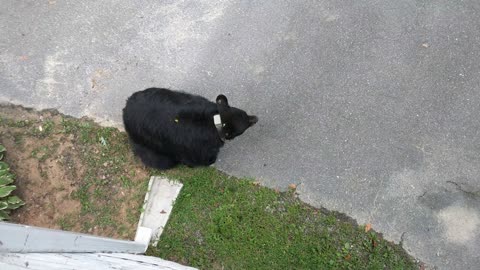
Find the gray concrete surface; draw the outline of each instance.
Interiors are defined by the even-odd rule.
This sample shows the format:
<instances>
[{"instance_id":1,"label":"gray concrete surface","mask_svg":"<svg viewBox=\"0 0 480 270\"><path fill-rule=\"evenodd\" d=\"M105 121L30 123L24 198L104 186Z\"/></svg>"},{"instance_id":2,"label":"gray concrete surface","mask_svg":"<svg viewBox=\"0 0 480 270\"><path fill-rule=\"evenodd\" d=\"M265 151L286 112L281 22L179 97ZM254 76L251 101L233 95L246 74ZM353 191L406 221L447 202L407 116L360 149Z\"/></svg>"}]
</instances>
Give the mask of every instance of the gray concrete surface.
<instances>
[{"instance_id":1,"label":"gray concrete surface","mask_svg":"<svg viewBox=\"0 0 480 270\"><path fill-rule=\"evenodd\" d=\"M298 183L302 199L311 204L346 213L361 223L369 222L388 239L399 242L414 256L441 269L478 269L480 265L480 61L480 2L475 0L453 1L359 1L355 0L285 1L208 1L204 0L136 1L12 1L2 0L0 9L0 100L37 108L54 108L74 116L90 116L103 123L118 126L126 97L135 91L151 86L170 87L200 94L212 99L219 93L227 94L231 103L259 115L260 123L224 148L217 166L228 173L259 178L266 186L284 188L290 183Z\"/></svg>"}]
</instances>

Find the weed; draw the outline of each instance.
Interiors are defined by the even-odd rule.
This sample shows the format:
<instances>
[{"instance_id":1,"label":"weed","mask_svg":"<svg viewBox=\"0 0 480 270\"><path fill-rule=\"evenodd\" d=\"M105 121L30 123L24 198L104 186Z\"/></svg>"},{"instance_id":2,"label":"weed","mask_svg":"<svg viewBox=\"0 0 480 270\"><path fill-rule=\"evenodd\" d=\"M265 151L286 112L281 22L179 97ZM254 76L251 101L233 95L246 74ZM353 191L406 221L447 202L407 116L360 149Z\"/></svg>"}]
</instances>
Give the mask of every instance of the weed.
<instances>
[{"instance_id":1,"label":"weed","mask_svg":"<svg viewBox=\"0 0 480 270\"><path fill-rule=\"evenodd\" d=\"M39 125L32 125L32 128L30 129L30 133L34 136L41 138L45 138L46 137L52 133L55 127L55 123L51 120L45 120L47 121L37 123L35 123Z\"/></svg>"},{"instance_id":2,"label":"weed","mask_svg":"<svg viewBox=\"0 0 480 270\"><path fill-rule=\"evenodd\" d=\"M33 123L27 120L21 120L5 119L5 122L7 126L14 128L23 128L30 127L32 124Z\"/></svg>"},{"instance_id":3,"label":"weed","mask_svg":"<svg viewBox=\"0 0 480 270\"><path fill-rule=\"evenodd\" d=\"M71 133L77 130L78 128L78 122L68 118L62 118L61 121L62 130L60 131L63 133Z\"/></svg>"},{"instance_id":4,"label":"weed","mask_svg":"<svg viewBox=\"0 0 480 270\"><path fill-rule=\"evenodd\" d=\"M120 178L122 185L122 187L127 188L129 188L133 186L133 181L132 183L131 179L126 176L122 175Z\"/></svg>"},{"instance_id":5,"label":"weed","mask_svg":"<svg viewBox=\"0 0 480 270\"><path fill-rule=\"evenodd\" d=\"M75 218L73 214L68 214L62 217L57 220L57 224L59 225L62 230L66 230L68 231L72 229L74 227L75 223Z\"/></svg>"},{"instance_id":6,"label":"weed","mask_svg":"<svg viewBox=\"0 0 480 270\"><path fill-rule=\"evenodd\" d=\"M15 145L19 146L19 147L23 146L24 140L24 135L22 133L16 132L14 134L13 132L13 137Z\"/></svg>"},{"instance_id":7,"label":"weed","mask_svg":"<svg viewBox=\"0 0 480 270\"><path fill-rule=\"evenodd\" d=\"M85 183L77 189L72 195L73 198L79 200L81 205L81 213L84 214L92 212L94 210L91 203L90 198L90 194L89 189L91 185L90 183Z\"/></svg>"},{"instance_id":8,"label":"weed","mask_svg":"<svg viewBox=\"0 0 480 270\"><path fill-rule=\"evenodd\" d=\"M43 162L52 156L52 155L58 146L58 144L54 144L56 145L49 145L51 146L46 145L38 147L33 150L31 154L32 157L37 159L40 161L38 162Z\"/></svg>"}]
</instances>

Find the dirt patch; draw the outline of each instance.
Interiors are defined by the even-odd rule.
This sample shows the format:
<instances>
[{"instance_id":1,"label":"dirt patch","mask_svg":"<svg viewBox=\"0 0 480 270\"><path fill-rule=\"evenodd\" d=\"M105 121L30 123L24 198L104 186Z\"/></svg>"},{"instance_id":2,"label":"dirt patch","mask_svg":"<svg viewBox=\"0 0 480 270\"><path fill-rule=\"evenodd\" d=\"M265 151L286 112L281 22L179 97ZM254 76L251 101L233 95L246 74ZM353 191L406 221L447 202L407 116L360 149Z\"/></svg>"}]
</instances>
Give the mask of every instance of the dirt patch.
<instances>
[{"instance_id":1,"label":"dirt patch","mask_svg":"<svg viewBox=\"0 0 480 270\"><path fill-rule=\"evenodd\" d=\"M46 111L38 112L16 106L1 105L0 110L0 143L7 148L6 161L16 176L17 195L25 201L26 205L12 213L11 222L43 227L68 230L124 239L133 239L148 181L151 172L133 157L125 134L113 128L102 127L87 119L76 119L64 116L54 111Z\"/></svg>"}]
</instances>

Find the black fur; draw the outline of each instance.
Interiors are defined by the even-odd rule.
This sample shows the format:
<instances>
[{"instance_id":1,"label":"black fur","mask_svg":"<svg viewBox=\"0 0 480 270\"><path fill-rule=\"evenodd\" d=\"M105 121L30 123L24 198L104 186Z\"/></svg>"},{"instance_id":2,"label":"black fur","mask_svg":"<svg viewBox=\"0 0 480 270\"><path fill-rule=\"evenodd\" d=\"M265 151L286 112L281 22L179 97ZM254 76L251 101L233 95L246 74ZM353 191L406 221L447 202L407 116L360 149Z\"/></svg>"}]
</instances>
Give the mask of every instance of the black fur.
<instances>
[{"instance_id":1,"label":"black fur","mask_svg":"<svg viewBox=\"0 0 480 270\"><path fill-rule=\"evenodd\" d=\"M123 112L123 118L125 129L131 142L134 152L147 166L160 169L167 169L179 164L184 164L191 167L198 166L207 166L215 162L220 148L225 144L215 126L213 119L214 114L220 114L224 125L222 131L225 138L230 140L240 135L248 128L257 122L258 118L254 116L250 116L242 110L229 106L227 98L223 95L219 95L214 103L202 97L185 93L159 88L151 88L135 93L129 97Z\"/></svg>"}]
</instances>

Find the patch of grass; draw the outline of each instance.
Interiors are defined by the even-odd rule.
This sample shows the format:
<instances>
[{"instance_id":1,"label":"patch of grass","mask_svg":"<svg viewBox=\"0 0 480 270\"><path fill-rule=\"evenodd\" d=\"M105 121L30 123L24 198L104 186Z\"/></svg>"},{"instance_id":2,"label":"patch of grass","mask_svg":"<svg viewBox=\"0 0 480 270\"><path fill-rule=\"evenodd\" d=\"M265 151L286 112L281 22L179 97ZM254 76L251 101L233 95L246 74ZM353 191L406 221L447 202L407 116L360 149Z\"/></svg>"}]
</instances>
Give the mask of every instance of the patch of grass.
<instances>
[{"instance_id":1,"label":"patch of grass","mask_svg":"<svg viewBox=\"0 0 480 270\"><path fill-rule=\"evenodd\" d=\"M96 134L94 129L99 129L99 127L90 121L82 121L77 119L65 117L61 121L62 130L61 131L62 133L73 134L79 138L82 143L86 143L90 144L94 142Z\"/></svg>"},{"instance_id":2,"label":"patch of grass","mask_svg":"<svg viewBox=\"0 0 480 270\"><path fill-rule=\"evenodd\" d=\"M91 231L94 226L91 221L87 219L83 219L83 222L81 222L81 228L83 232L91 232Z\"/></svg>"},{"instance_id":3,"label":"patch of grass","mask_svg":"<svg viewBox=\"0 0 480 270\"><path fill-rule=\"evenodd\" d=\"M313 208L298 200L293 191L281 193L256 185L252 181L233 178L218 172L212 168L193 169L179 168L166 173L167 177L182 179L184 186L175 204L173 212L157 247L149 247L148 254L176 261L204 269L416 269L415 263L401 248L382 239L372 231L365 233L364 228L356 225L337 214Z\"/></svg>"},{"instance_id":4,"label":"patch of grass","mask_svg":"<svg viewBox=\"0 0 480 270\"><path fill-rule=\"evenodd\" d=\"M78 121L72 120L74 119L62 117L61 122L62 129L61 132L64 133L71 133L77 130L78 128Z\"/></svg>"},{"instance_id":5,"label":"patch of grass","mask_svg":"<svg viewBox=\"0 0 480 270\"><path fill-rule=\"evenodd\" d=\"M127 188L132 187L133 183L132 183L131 179L124 175L123 174L120 178L121 182L123 187Z\"/></svg>"},{"instance_id":6,"label":"patch of grass","mask_svg":"<svg viewBox=\"0 0 480 270\"><path fill-rule=\"evenodd\" d=\"M57 220L57 224L62 228L60 229L68 231L70 230L74 227L75 223L75 217L71 214L69 214L62 217Z\"/></svg>"},{"instance_id":7,"label":"patch of grass","mask_svg":"<svg viewBox=\"0 0 480 270\"><path fill-rule=\"evenodd\" d=\"M127 238L128 230L128 229L126 225L122 224L121 223L118 227L118 232L121 236L125 238L126 236Z\"/></svg>"},{"instance_id":8,"label":"patch of grass","mask_svg":"<svg viewBox=\"0 0 480 270\"><path fill-rule=\"evenodd\" d=\"M102 227L108 227L115 226L115 228L119 227L115 224L115 222L113 218L113 213L115 213L115 211L114 207L108 206L106 206L102 208L98 216L98 225L100 225Z\"/></svg>"},{"instance_id":9,"label":"patch of grass","mask_svg":"<svg viewBox=\"0 0 480 270\"><path fill-rule=\"evenodd\" d=\"M87 182L87 183L82 184L72 195L73 198L80 201L81 207L81 212L82 214L86 214L92 212L93 209L91 201L89 189L90 189L91 184Z\"/></svg>"},{"instance_id":10,"label":"patch of grass","mask_svg":"<svg viewBox=\"0 0 480 270\"><path fill-rule=\"evenodd\" d=\"M96 141L94 139L95 134L96 133L92 132L92 127L91 123L85 122L87 123L80 123L79 127L80 129L80 134L81 142L83 143L87 143L91 144Z\"/></svg>"},{"instance_id":11,"label":"patch of grass","mask_svg":"<svg viewBox=\"0 0 480 270\"><path fill-rule=\"evenodd\" d=\"M17 132L13 134L14 143L18 146L23 146L24 140L23 134Z\"/></svg>"},{"instance_id":12,"label":"patch of grass","mask_svg":"<svg viewBox=\"0 0 480 270\"><path fill-rule=\"evenodd\" d=\"M30 129L30 133L34 136L41 138L44 138L51 134L54 130L55 126L55 123L51 120L48 120L44 121L37 121L34 126L32 122L32 128Z\"/></svg>"},{"instance_id":13,"label":"patch of grass","mask_svg":"<svg viewBox=\"0 0 480 270\"><path fill-rule=\"evenodd\" d=\"M141 213L142 212L138 209L133 209L129 208L131 209L127 209L127 222L134 224L136 224L138 221L139 217L139 213Z\"/></svg>"},{"instance_id":14,"label":"patch of grass","mask_svg":"<svg viewBox=\"0 0 480 270\"><path fill-rule=\"evenodd\" d=\"M3 118L2 121L2 125L5 125L12 128L24 128L32 126L32 122L28 120L18 120L6 118Z\"/></svg>"},{"instance_id":15,"label":"patch of grass","mask_svg":"<svg viewBox=\"0 0 480 270\"><path fill-rule=\"evenodd\" d=\"M55 123L51 120L46 120L43 125L43 131L45 134L49 134L53 131L55 127Z\"/></svg>"},{"instance_id":16,"label":"patch of grass","mask_svg":"<svg viewBox=\"0 0 480 270\"><path fill-rule=\"evenodd\" d=\"M52 156L52 155L58 147L59 145L60 144L56 143L52 145L46 145L38 147L33 150L31 154L32 157L37 159L41 162L43 162Z\"/></svg>"}]
</instances>

